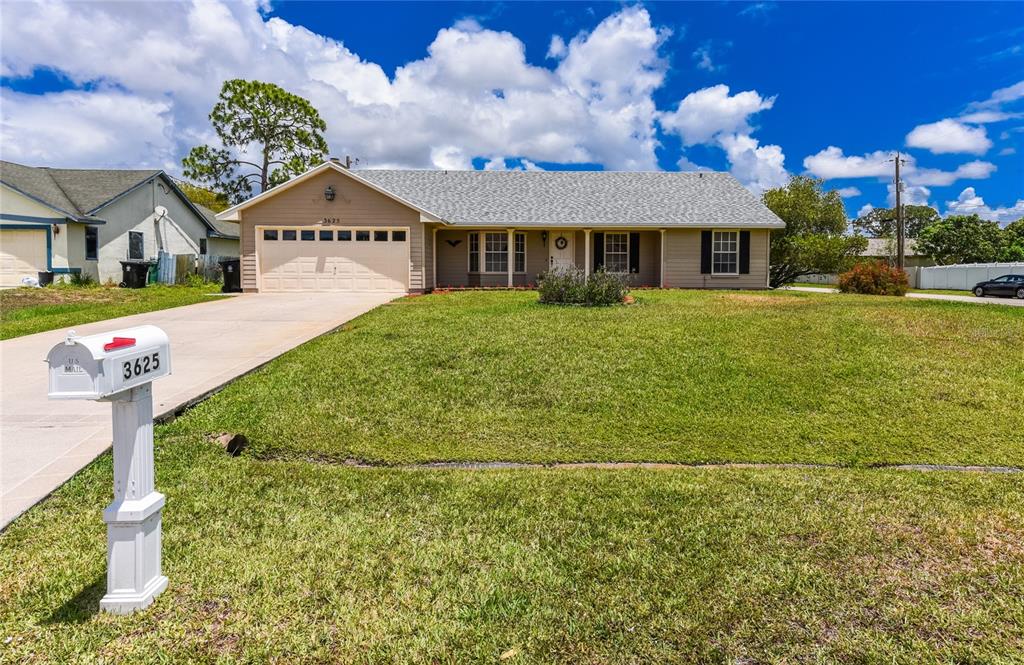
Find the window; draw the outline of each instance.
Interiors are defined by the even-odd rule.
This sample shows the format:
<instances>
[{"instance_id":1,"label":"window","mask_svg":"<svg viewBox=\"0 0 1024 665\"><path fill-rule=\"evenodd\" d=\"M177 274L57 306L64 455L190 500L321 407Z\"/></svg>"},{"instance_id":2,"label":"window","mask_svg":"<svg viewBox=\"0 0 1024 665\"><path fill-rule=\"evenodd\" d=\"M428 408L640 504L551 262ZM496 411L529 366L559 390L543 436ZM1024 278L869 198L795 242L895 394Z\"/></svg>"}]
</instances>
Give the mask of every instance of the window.
<instances>
[{"instance_id":1,"label":"window","mask_svg":"<svg viewBox=\"0 0 1024 665\"><path fill-rule=\"evenodd\" d=\"M606 233L604 243L605 256L604 257L604 267L607 272L618 273L628 273L628 234L624 233Z\"/></svg>"},{"instance_id":2,"label":"window","mask_svg":"<svg viewBox=\"0 0 1024 665\"><path fill-rule=\"evenodd\" d=\"M403 231L399 231L395 230L397 231L392 231L391 239L395 242L402 242L406 241L406 231L402 230Z\"/></svg>"},{"instance_id":3,"label":"window","mask_svg":"<svg viewBox=\"0 0 1024 665\"><path fill-rule=\"evenodd\" d=\"M479 239L479 233L469 233L469 272L480 272Z\"/></svg>"},{"instance_id":4,"label":"window","mask_svg":"<svg viewBox=\"0 0 1024 665\"><path fill-rule=\"evenodd\" d=\"M526 271L526 233L516 233L514 239L514 268L515 272L522 273Z\"/></svg>"},{"instance_id":5,"label":"window","mask_svg":"<svg viewBox=\"0 0 1024 665\"><path fill-rule=\"evenodd\" d=\"M199 251L201 255L206 255L208 252L208 243L206 238L199 238Z\"/></svg>"},{"instance_id":6,"label":"window","mask_svg":"<svg viewBox=\"0 0 1024 665\"><path fill-rule=\"evenodd\" d=\"M274 241L278 240L278 230L263 230L263 241Z\"/></svg>"},{"instance_id":7,"label":"window","mask_svg":"<svg viewBox=\"0 0 1024 665\"><path fill-rule=\"evenodd\" d=\"M388 233L385 229L384 231L377 230L373 232L374 242L386 242L388 239Z\"/></svg>"},{"instance_id":8,"label":"window","mask_svg":"<svg viewBox=\"0 0 1024 665\"><path fill-rule=\"evenodd\" d=\"M352 230L339 230L336 238L340 241L352 241Z\"/></svg>"},{"instance_id":9,"label":"window","mask_svg":"<svg viewBox=\"0 0 1024 665\"><path fill-rule=\"evenodd\" d=\"M324 241L334 241L334 234L333 230L319 230L319 240Z\"/></svg>"},{"instance_id":10,"label":"window","mask_svg":"<svg viewBox=\"0 0 1024 665\"><path fill-rule=\"evenodd\" d=\"M507 233L485 233L485 272L492 273L506 273L508 270L508 237Z\"/></svg>"},{"instance_id":11,"label":"window","mask_svg":"<svg viewBox=\"0 0 1024 665\"><path fill-rule=\"evenodd\" d=\"M282 240L289 241L293 241L297 239L297 234L296 230L282 230Z\"/></svg>"},{"instance_id":12,"label":"window","mask_svg":"<svg viewBox=\"0 0 1024 665\"><path fill-rule=\"evenodd\" d=\"M301 241L314 241L316 237L316 234L314 230L301 230Z\"/></svg>"},{"instance_id":13,"label":"window","mask_svg":"<svg viewBox=\"0 0 1024 665\"><path fill-rule=\"evenodd\" d=\"M86 226L85 231L85 259L94 261L98 259L98 229L94 226Z\"/></svg>"},{"instance_id":14,"label":"window","mask_svg":"<svg viewBox=\"0 0 1024 665\"><path fill-rule=\"evenodd\" d=\"M712 245L712 274L738 274L739 236L739 231L714 231Z\"/></svg>"},{"instance_id":15,"label":"window","mask_svg":"<svg viewBox=\"0 0 1024 665\"><path fill-rule=\"evenodd\" d=\"M144 259L145 250L144 249L144 235L142 232L130 231L128 233L128 258L131 260L140 260Z\"/></svg>"},{"instance_id":16,"label":"window","mask_svg":"<svg viewBox=\"0 0 1024 665\"><path fill-rule=\"evenodd\" d=\"M356 241L370 241L370 231L361 230L356 232Z\"/></svg>"}]
</instances>

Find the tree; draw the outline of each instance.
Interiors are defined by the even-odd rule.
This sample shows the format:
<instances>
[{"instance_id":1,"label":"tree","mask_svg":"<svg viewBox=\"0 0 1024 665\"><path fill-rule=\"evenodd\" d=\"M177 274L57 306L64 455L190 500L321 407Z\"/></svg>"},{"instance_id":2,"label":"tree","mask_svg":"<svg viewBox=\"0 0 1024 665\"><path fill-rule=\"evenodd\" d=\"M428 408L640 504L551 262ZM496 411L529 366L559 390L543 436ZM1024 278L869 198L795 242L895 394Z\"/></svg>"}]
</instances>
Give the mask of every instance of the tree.
<instances>
[{"instance_id":1,"label":"tree","mask_svg":"<svg viewBox=\"0 0 1024 665\"><path fill-rule=\"evenodd\" d=\"M1003 244L999 260L1009 262L1024 262L1024 217L1016 221L1011 223L1002 230Z\"/></svg>"},{"instance_id":2,"label":"tree","mask_svg":"<svg viewBox=\"0 0 1024 665\"><path fill-rule=\"evenodd\" d=\"M895 208L877 208L853 221L853 225L855 229L869 236L879 238L896 236L896 219ZM924 227L940 219L938 211L929 206L921 205L903 205L906 237L911 238L916 238Z\"/></svg>"},{"instance_id":3,"label":"tree","mask_svg":"<svg viewBox=\"0 0 1024 665\"><path fill-rule=\"evenodd\" d=\"M769 286L776 287L792 282L801 276L816 273L834 273L843 272L853 265L857 257L867 246L867 240L863 236L846 234L847 220L844 204L836 191L823 192L822 181L804 176L796 176L784 187L767 190L762 197L763 203L786 223L786 229L771 231Z\"/></svg>"},{"instance_id":4,"label":"tree","mask_svg":"<svg viewBox=\"0 0 1024 665\"><path fill-rule=\"evenodd\" d=\"M257 183L261 192L294 176L322 161L328 147L322 133L327 127L317 111L307 100L270 83L235 79L224 82L219 98L209 117L222 145L220 148L206 145L194 147L183 161L185 176L228 198L232 202L239 202L252 193L253 185Z\"/></svg>"},{"instance_id":5,"label":"tree","mask_svg":"<svg viewBox=\"0 0 1024 665\"><path fill-rule=\"evenodd\" d=\"M940 265L949 265L967 263L984 263L998 260L1003 246L1002 232L997 222L985 221L976 214L970 215L952 215L931 224L923 229L918 237L917 250L933 259Z\"/></svg>"},{"instance_id":6,"label":"tree","mask_svg":"<svg viewBox=\"0 0 1024 665\"><path fill-rule=\"evenodd\" d=\"M191 202L201 205L215 212L220 212L231 206L226 195L216 193L209 189L184 181L176 181L176 184Z\"/></svg>"}]
</instances>

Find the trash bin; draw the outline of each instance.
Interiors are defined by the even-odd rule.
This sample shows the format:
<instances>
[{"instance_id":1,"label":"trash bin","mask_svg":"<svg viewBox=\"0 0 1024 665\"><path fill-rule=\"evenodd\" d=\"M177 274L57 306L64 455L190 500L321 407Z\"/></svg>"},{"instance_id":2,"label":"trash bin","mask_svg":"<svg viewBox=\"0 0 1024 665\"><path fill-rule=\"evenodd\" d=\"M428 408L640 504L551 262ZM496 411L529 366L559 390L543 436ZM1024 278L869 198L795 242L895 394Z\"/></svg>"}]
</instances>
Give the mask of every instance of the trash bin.
<instances>
[{"instance_id":1,"label":"trash bin","mask_svg":"<svg viewBox=\"0 0 1024 665\"><path fill-rule=\"evenodd\" d=\"M221 260L219 263L221 267L223 276L224 283L222 289L222 293L236 293L241 292L240 279L240 259Z\"/></svg>"},{"instance_id":2,"label":"trash bin","mask_svg":"<svg viewBox=\"0 0 1024 665\"><path fill-rule=\"evenodd\" d=\"M148 269L147 280L147 284L154 284L158 282L158 264L154 262L155 263L150 264Z\"/></svg>"},{"instance_id":3,"label":"trash bin","mask_svg":"<svg viewBox=\"0 0 1024 665\"><path fill-rule=\"evenodd\" d=\"M38 274L38 282L39 286L43 287L48 286L52 284L54 279L54 273L50 271L39 271Z\"/></svg>"},{"instance_id":4,"label":"trash bin","mask_svg":"<svg viewBox=\"0 0 1024 665\"><path fill-rule=\"evenodd\" d=\"M119 286L123 288L145 288L151 262L139 261L121 261L122 269L122 280Z\"/></svg>"}]
</instances>

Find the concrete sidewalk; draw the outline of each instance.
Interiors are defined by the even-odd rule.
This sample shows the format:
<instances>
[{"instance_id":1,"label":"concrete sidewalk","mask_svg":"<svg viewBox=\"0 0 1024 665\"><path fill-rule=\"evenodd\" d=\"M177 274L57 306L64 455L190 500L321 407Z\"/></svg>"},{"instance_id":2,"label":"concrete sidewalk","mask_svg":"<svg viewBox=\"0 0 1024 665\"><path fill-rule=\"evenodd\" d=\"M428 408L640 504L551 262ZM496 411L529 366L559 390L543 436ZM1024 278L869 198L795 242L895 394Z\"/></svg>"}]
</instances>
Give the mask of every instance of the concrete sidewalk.
<instances>
[{"instance_id":1,"label":"concrete sidewalk","mask_svg":"<svg viewBox=\"0 0 1024 665\"><path fill-rule=\"evenodd\" d=\"M171 339L172 375L154 383L154 416L169 413L279 355L401 295L399 294L296 293L245 295L73 327L82 336L143 324L154 324L165 330ZM111 405L86 401L48 401L45 357L50 348L64 339L67 330L55 330L0 342L0 528L47 495L111 445Z\"/></svg>"},{"instance_id":2,"label":"concrete sidewalk","mask_svg":"<svg viewBox=\"0 0 1024 665\"><path fill-rule=\"evenodd\" d=\"M988 297L980 298L970 295L935 294L931 293L909 292L906 297L920 299L992 304L1024 307L1024 300L1009 298L1002 298ZM838 289L825 287L806 287L790 286L781 288L787 290L820 293L838 293Z\"/></svg>"}]
</instances>

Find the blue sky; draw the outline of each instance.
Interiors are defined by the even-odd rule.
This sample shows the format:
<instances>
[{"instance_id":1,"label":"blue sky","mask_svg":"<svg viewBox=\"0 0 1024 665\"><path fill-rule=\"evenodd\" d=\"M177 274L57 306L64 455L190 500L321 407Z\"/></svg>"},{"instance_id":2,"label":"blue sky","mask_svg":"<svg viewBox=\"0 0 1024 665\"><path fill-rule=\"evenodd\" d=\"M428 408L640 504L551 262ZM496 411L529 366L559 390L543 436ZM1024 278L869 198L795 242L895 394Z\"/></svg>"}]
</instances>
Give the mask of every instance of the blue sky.
<instances>
[{"instance_id":1,"label":"blue sky","mask_svg":"<svg viewBox=\"0 0 1024 665\"><path fill-rule=\"evenodd\" d=\"M885 152L898 149L909 152L908 198L948 212L976 212L1005 223L1024 213L1024 3L347 3L277 2L227 4L7 5L3 30L3 158L75 166L157 166L175 172L189 146L212 140L205 118L223 79L236 76L272 80L313 100L326 119L332 153L357 155L366 167L692 169L729 170L755 192L803 172L825 177L829 187L843 190L850 217L869 205L886 206ZM60 33L62 23L88 36L59 40L43 33ZM105 42L104 34L140 36Z\"/></svg>"}]
</instances>

